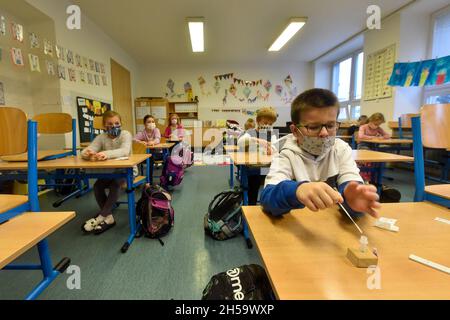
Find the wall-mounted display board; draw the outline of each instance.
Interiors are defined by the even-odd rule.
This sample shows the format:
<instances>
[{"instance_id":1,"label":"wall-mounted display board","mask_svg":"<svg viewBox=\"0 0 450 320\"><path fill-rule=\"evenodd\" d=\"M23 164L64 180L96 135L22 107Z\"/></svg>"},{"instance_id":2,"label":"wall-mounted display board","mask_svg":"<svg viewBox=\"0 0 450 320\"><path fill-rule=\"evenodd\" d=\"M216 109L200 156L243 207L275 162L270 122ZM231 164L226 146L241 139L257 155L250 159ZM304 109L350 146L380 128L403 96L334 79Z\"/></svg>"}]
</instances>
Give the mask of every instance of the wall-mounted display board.
<instances>
[{"instance_id":1,"label":"wall-mounted display board","mask_svg":"<svg viewBox=\"0 0 450 320\"><path fill-rule=\"evenodd\" d=\"M92 138L103 132L103 130L94 128L93 124L94 120L94 117L101 117L106 110L111 110L111 104L92 99L81 97L77 97L78 125L79 123L80 141L81 143L86 142L90 142ZM91 129L93 134L91 136Z\"/></svg>"},{"instance_id":2,"label":"wall-mounted display board","mask_svg":"<svg viewBox=\"0 0 450 320\"><path fill-rule=\"evenodd\" d=\"M364 86L364 100L366 101L393 97L392 96L392 87L388 85L389 80L395 63L395 45L392 45L367 56L366 61L365 77Z\"/></svg>"}]
</instances>

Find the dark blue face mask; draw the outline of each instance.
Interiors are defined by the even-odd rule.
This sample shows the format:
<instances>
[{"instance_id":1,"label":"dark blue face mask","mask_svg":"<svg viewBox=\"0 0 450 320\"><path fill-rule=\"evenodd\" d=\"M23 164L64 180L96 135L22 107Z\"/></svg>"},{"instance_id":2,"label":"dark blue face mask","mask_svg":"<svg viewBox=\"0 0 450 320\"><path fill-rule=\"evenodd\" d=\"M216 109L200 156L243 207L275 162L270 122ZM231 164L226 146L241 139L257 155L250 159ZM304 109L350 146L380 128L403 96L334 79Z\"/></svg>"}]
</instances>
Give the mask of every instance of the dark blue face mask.
<instances>
[{"instance_id":1,"label":"dark blue face mask","mask_svg":"<svg viewBox=\"0 0 450 320\"><path fill-rule=\"evenodd\" d=\"M120 136L121 132L121 126L115 126L107 129L107 133L111 136L115 138L119 136Z\"/></svg>"}]
</instances>

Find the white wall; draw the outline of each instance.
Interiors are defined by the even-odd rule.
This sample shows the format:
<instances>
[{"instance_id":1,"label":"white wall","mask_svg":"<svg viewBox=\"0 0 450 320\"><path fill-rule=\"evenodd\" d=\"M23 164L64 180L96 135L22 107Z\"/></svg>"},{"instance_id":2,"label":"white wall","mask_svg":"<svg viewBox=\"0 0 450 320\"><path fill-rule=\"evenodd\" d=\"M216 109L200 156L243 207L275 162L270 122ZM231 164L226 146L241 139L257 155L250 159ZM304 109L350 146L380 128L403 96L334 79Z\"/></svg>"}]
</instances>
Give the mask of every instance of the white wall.
<instances>
[{"instance_id":1,"label":"white wall","mask_svg":"<svg viewBox=\"0 0 450 320\"><path fill-rule=\"evenodd\" d=\"M62 112L70 113L73 117L77 118L76 100L76 96L81 96L92 98L111 103L113 98L112 94L111 79L110 58L115 60L129 70L131 74L132 95L134 99L137 89L139 65L127 52L118 45L95 24L95 22L81 12L82 19L81 26L81 30L69 30L66 26L66 21L68 17L66 9L72 2L65 0L25 0L35 7L54 20L56 32L56 42L63 47L81 55L105 64L108 81L108 86L95 86L81 82L77 72L77 82L75 83L68 80L61 80ZM69 137L66 140L66 144L71 145ZM68 66L67 62L61 64Z\"/></svg>"},{"instance_id":2,"label":"white wall","mask_svg":"<svg viewBox=\"0 0 450 320\"><path fill-rule=\"evenodd\" d=\"M150 96L163 97L169 90L166 86L168 79L172 79L175 83L174 91L179 94L184 92L183 86L185 82L190 82L193 88L194 96L199 96L199 120L233 119L239 121L241 125L251 116L233 112L225 113L210 112L212 108L239 109L245 108L252 111L262 106L274 106L280 115L276 125L284 126L286 121L290 121L290 103L285 103L275 92L275 85L280 84L287 90L283 80L290 74L294 82L291 88L296 87L297 96L303 91L313 87L312 68L311 63L280 63L268 65L264 64L247 64L240 64L189 65L183 64L177 65L173 64L167 65L148 65L142 69L138 92L139 96ZM214 75L234 73L234 77L247 80L271 80L272 86L268 102L258 98L255 103L241 102L228 93L227 104L223 105L224 90L229 88L233 80L221 80L221 90L217 95L213 87L215 82ZM197 80L200 75L206 80L206 91L212 93L208 96L203 95ZM254 98L258 89L263 94L267 94L263 86L257 87L249 87L253 90L249 97ZM237 97L243 97L242 91L244 87L235 83L238 91ZM185 99L184 95L181 100Z\"/></svg>"},{"instance_id":3,"label":"white wall","mask_svg":"<svg viewBox=\"0 0 450 320\"><path fill-rule=\"evenodd\" d=\"M314 87L327 89L331 90L332 80L332 63L330 62L316 62L313 64L314 72Z\"/></svg>"}]
</instances>

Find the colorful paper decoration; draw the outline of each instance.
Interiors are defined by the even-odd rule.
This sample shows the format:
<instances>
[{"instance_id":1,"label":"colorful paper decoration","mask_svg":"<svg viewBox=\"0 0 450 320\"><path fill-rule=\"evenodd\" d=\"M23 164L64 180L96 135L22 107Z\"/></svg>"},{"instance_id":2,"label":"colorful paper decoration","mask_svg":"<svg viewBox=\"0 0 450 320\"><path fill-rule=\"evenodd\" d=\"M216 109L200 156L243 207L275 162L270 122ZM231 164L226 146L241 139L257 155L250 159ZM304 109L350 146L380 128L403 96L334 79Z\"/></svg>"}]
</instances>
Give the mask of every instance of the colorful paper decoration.
<instances>
[{"instance_id":1,"label":"colorful paper decoration","mask_svg":"<svg viewBox=\"0 0 450 320\"><path fill-rule=\"evenodd\" d=\"M56 47L55 45L56 55L59 60L60 60L65 62L66 60L66 52L65 48L64 48L61 46L57 45Z\"/></svg>"},{"instance_id":2,"label":"colorful paper decoration","mask_svg":"<svg viewBox=\"0 0 450 320\"><path fill-rule=\"evenodd\" d=\"M74 62L74 58L73 51L68 49L67 52L67 63L71 64L75 64Z\"/></svg>"},{"instance_id":3,"label":"colorful paper decoration","mask_svg":"<svg viewBox=\"0 0 450 320\"><path fill-rule=\"evenodd\" d=\"M249 87L245 87L243 90L243 93L246 98L248 98L252 91Z\"/></svg>"},{"instance_id":4,"label":"colorful paper decoration","mask_svg":"<svg viewBox=\"0 0 450 320\"><path fill-rule=\"evenodd\" d=\"M39 39L38 37L35 33L31 32L30 34L29 32L30 44L31 49L38 48L40 47L39 43Z\"/></svg>"},{"instance_id":5,"label":"colorful paper decoration","mask_svg":"<svg viewBox=\"0 0 450 320\"><path fill-rule=\"evenodd\" d=\"M6 20L4 16L0 16L0 35L5 36L6 34Z\"/></svg>"},{"instance_id":6,"label":"colorful paper decoration","mask_svg":"<svg viewBox=\"0 0 450 320\"><path fill-rule=\"evenodd\" d=\"M237 90L234 84L231 84L229 90L230 94L234 96L235 98L236 96Z\"/></svg>"},{"instance_id":7,"label":"colorful paper decoration","mask_svg":"<svg viewBox=\"0 0 450 320\"><path fill-rule=\"evenodd\" d=\"M82 67L81 56L78 54L76 54L75 57L75 63L77 67Z\"/></svg>"},{"instance_id":8,"label":"colorful paper decoration","mask_svg":"<svg viewBox=\"0 0 450 320\"><path fill-rule=\"evenodd\" d=\"M434 71L429 79L429 83L426 84L429 85L441 85L443 84L450 83L450 56L446 56L446 57L439 58L435 60L435 64Z\"/></svg>"},{"instance_id":9,"label":"colorful paper decoration","mask_svg":"<svg viewBox=\"0 0 450 320\"><path fill-rule=\"evenodd\" d=\"M264 84L264 87L267 92L271 92L270 91L272 87L272 83L268 80L266 80Z\"/></svg>"},{"instance_id":10,"label":"colorful paper decoration","mask_svg":"<svg viewBox=\"0 0 450 320\"><path fill-rule=\"evenodd\" d=\"M69 80L72 82L76 82L76 73L75 69L69 68L68 67Z\"/></svg>"},{"instance_id":11,"label":"colorful paper decoration","mask_svg":"<svg viewBox=\"0 0 450 320\"><path fill-rule=\"evenodd\" d=\"M83 67L87 70L89 70L89 65L88 58L86 57L84 57L82 58L83 62Z\"/></svg>"},{"instance_id":12,"label":"colorful paper decoration","mask_svg":"<svg viewBox=\"0 0 450 320\"><path fill-rule=\"evenodd\" d=\"M257 92L257 96L259 100L260 99L264 101L268 101L269 97L270 97L270 93L266 93L264 96L260 91L259 89Z\"/></svg>"},{"instance_id":13,"label":"colorful paper decoration","mask_svg":"<svg viewBox=\"0 0 450 320\"><path fill-rule=\"evenodd\" d=\"M96 74L94 75L95 85L100 86L100 80L99 75Z\"/></svg>"},{"instance_id":14,"label":"colorful paper decoration","mask_svg":"<svg viewBox=\"0 0 450 320\"><path fill-rule=\"evenodd\" d=\"M96 60L95 65L95 71L98 73L100 73L100 65Z\"/></svg>"},{"instance_id":15,"label":"colorful paper decoration","mask_svg":"<svg viewBox=\"0 0 450 320\"><path fill-rule=\"evenodd\" d=\"M53 56L53 47L50 41L49 41L45 39L43 40L44 46L44 54L51 56Z\"/></svg>"},{"instance_id":16,"label":"colorful paper decoration","mask_svg":"<svg viewBox=\"0 0 450 320\"><path fill-rule=\"evenodd\" d=\"M80 79L80 80L82 83L86 83L86 75L84 71L79 71Z\"/></svg>"},{"instance_id":17,"label":"colorful paper decoration","mask_svg":"<svg viewBox=\"0 0 450 320\"><path fill-rule=\"evenodd\" d=\"M173 80L171 79L169 79L166 85L167 87L170 91L171 96L173 97L175 95L174 88L175 84Z\"/></svg>"},{"instance_id":18,"label":"colorful paper decoration","mask_svg":"<svg viewBox=\"0 0 450 320\"><path fill-rule=\"evenodd\" d=\"M24 65L24 61L21 49L19 48L11 48L11 57L14 65L23 67Z\"/></svg>"},{"instance_id":19,"label":"colorful paper decoration","mask_svg":"<svg viewBox=\"0 0 450 320\"><path fill-rule=\"evenodd\" d=\"M28 57L29 55L30 68L32 72L41 72L39 60L39 57L37 55L29 54Z\"/></svg>"},{"instance_id":20,"label":"colorful paper decoration","mask_svg":"<svg viewBox=\"0 0 450 320\"><path fill-rule=\"evenodd\" d=\"M233 77L234 73L226 73L228 74L223 74L214 76L214 77L216 81L218 80L229 79Z\"/></svg>"},{"instance_id":21,"label":"colorful paper decoration","mask_svg":"<svg viewBox=\"0 0 450 320\"><path fill-rule=\"evenodd\" d=\"M87 73L88 84L92 85L94 84L93 75L91 73Z\"/></svg>"},{"instance_id":22,"label":"colorful paper decoration","mask_svg":"<svg viewBox=\"0 0 450 320\"><path fill-rule=\"evenodd\" d=\"M292 79L290 75L288 75L284 80L285 85L289 88L291 88L292 83L293 83Z\"/></svg>"},{"instance_id":23,"label":"colorful paper decoration","mask_svg":"<svg viewBox=\"0 0 450 320\"><path fill-rule=\"evenodd\" d=\"M90 71L95 71L95 64L94 60L90 59L89 60Z\"/></svg>"},{"instance_id":24,"label":"colorful paper decoration","mask_svg":"<svg viewBox=\"0 0 450 320\"><path fill-rule=\"evenodd\" d=\"M281 96L283 92L283 87L280 85L276 85L275 87L275 91L277 95L281 97Z\"/></svg>"},{"instance_id":25,"label":"colorful paper decoration","mask_svg":"<svg viewBox=\"0 0 450 320\"><path fill-rule=\"evenodd\" d=\"M200 87L201 91L201 94L204 95L208 96L211 94L208 90L207 92L205 86L206 86L206 82L203 76L199 76L198 79L198 83Z\"/></svg>"},{"instance_id":26,"label":"colorful paper decoration","mask_svg":"<svg viewBox=\"0 0 450 320\"><path fill-rule=\"evenodd\" d=\"M100 72L103 74L105 74L105 66L102 62L100 65Z\"/></svg>"},{"instance_id":27,"label":"colorful paper decoration","mask_svg":"<svg viewBox=\"0 0 450 320\"><path fill-rule=\"evenodd\" d=\"M218 81L216 81L214 85L214 89L217 95L219 93L221 86L220 87L220 82Z\"/></svg>"},{"instance_id":28,"label":"colorful paper decoration","mask_svg":"<svg viewBox=\"0 0 450 320\"><path fill-rule=\"evenodd\" d=\"M107 86L108 85L107 82L107 78L104 74L102 77L102 80L103 86Z\"/></svg>"},{"instance_id":29,"label":"colorful paper decoration","mask_svg":"<svg viewBox=\"0 0 450 320\"><path fill-rule=\"evenodd\" d=\"M225 91L224 96L222 100L223 105L224 107L227 103L228 91L226 88Z\"/></svg>"},{"instance_id":30,"label":"colorful paper decoration","mask_svg":"<svg viewBox=\"0 0 450 320\"><path fill-rule=\"evenodd\" d=\"M13 40L16 40L20 42L23 42L23 37L24 39L23 32L23 26L20 24L19 24L12 22L11 24L11 28Z\"/></svg>"},{"instance_id":31,"label":"colorful paper decoration","mask_svg":"<svg viewBox=\"0 0 450 320\"><path fill-rule=\"evenodd\" d=\"M58 65L58 75L59 79L61 79L66 80L66 74L65 67L61 65Z\"/></svg>"}]
</instances>

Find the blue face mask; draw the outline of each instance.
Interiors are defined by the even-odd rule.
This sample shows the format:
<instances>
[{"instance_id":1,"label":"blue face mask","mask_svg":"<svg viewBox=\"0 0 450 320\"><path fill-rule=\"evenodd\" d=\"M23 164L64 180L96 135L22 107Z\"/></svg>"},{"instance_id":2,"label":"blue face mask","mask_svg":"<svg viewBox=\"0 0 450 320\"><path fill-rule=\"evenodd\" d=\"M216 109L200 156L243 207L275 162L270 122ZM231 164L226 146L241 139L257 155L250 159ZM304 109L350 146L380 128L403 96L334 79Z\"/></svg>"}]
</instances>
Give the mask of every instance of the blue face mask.
<instances>
[{"instance_id":1,"label":"blue face mask","mask_svg":"<svg viewBox=\"0 0 450 320\"><path fill-rule=\"evenodd\" d=\"M107 133L111 136L115 138L119 136L120 136L121 132L121 126L115 126L107 129Z\"/></svg>"}]
</instances>

